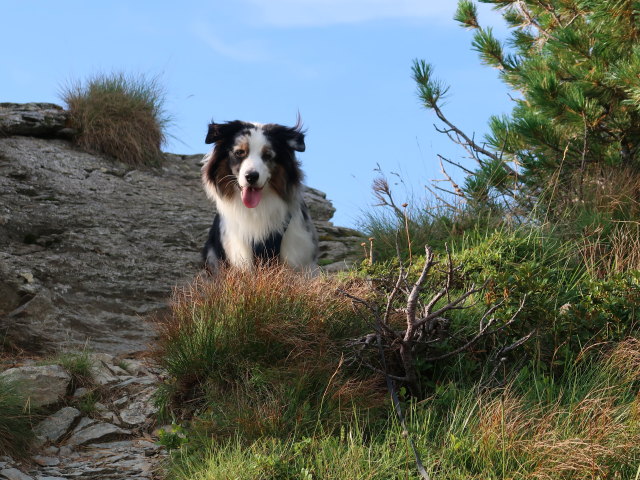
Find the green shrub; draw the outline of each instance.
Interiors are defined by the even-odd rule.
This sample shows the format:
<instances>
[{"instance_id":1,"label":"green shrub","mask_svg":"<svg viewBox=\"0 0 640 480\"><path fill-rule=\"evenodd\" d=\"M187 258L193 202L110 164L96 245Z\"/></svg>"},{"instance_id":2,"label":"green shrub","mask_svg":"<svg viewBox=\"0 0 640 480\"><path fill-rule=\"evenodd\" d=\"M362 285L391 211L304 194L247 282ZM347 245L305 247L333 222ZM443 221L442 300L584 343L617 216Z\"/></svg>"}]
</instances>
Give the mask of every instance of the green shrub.
<instances>
[{"instance_id":1,"label":"green shrub","mask_svg":"<svg viewBox=\"0 0 640 480\"><path fill-rule=\"evenodd\" d=\"M94 75L84 82L75 82L63 87L61 95L69 110L71 126L77 130L75 141L82 148L91 152L105 153L131 165L149 165L158 164L162 157L161 146L165 139L165 130L169 120L163 108L164 100L164 93L157 78L148 78L142 75L136 77L120 73Z\"/></svg>"},{"instance_id":2,"label":"green shrub","mask_svg":"<svg viewBox=\"0 0 640 480\"><path fill-rule=\"evenodd\" d=\"M482 230L474 229L451 241L449 248L454 264L462 266L450 292L451 299L461 293L466 286L488 284L483 291L475 295L465 309L449 312L447 332L452 339L430 343L422 356L431 357L445 354L478 332L477 320L489 306L501 303L501 307L493 314L498 325L507 320L524 304L514 323L497 336L487 336L461 357L437 362L423 362L420 355L415 356L423 387L431 392L439 382L446 381L453 369L464 368L470 379L478 379L495 352L534 331L534 336L521 347L506 355L508 368L499 371L508 377L534 358L541 361L540 368L561 372L585 346L605 341L618 341L637 332L640 324L640 272L632 270L599 278L583 260L581 250L575 242L559 240L553 231L535 226L522 226L516 229L507 228ZM360 271L376 279L380 285L390 291L397 276L398 259L370 264L363 262ZM437 290L443 275L442 269L435 268L425 284L423 295L427 298ZM410 282L417 278L424 257L413 256L413 264L407 267ZM439 302L435 308L449 302L448 297Z\"/></svg>"},{"instance_id":3,"label":"green shrub","mask_svg":"<svg viewBox=\"0 0 640 480\"><path fill-rule=\"evenodd\" d=\"M539 357L547 361L550 368L561 367L581 351L586 345L603 341L618 341L636 332L640 323L640 272L631 272L600 278L595 278L580 257L580 252L574 242L562 242L538 227L527 229L495 231L484 236L473 234L466 236L454 253L454 258L463 263L465 272L477 282L490 281L485 296L487 301L503 301L505 306L498 314L509 315L518 307L526 294L526 302L517 322L510 329L510 338L515 339L532 330L536 330L536 339L525 346L532 358Z\"/></svg>"},{"instance_id":4,"label":"green shrub","mask_svg":"<svg viewBox=\"0 0 640 480\"><path fill-rule=\"evenodd\" d=\"M31 426L31 416L25 411L26 405L26 399L20 394L12 383L1 377L0 378L0 455L24 456L28 453L30 442L33 437Z\"/></svg>"}]
</instances>

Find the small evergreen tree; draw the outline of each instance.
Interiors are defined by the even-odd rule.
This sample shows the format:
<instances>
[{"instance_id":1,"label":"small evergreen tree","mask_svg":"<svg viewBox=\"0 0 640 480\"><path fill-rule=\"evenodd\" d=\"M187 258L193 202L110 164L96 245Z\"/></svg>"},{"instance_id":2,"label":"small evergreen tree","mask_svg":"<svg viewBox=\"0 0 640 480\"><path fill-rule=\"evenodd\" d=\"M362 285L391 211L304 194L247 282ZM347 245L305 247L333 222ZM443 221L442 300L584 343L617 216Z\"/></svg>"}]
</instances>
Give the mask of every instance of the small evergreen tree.
<instances>
[{"instance_id":1,"label":"small evergreen tree","mask_svg":"<svg viewBox=\"0 0 640 480\"><path fill-rule=\"evenodd\" d=\"M431 65L423 61L414 61L413 72L421 100L448 126L443 132L466 149L478 164L478 168L470 172L463 188L467 197L481 203L490 202L497 195L507 195L518 199L518 205L533 205L532 201L549 199L548 192L554 191L555 208L562 208L556 195L561 191L565 199L582 200L590 194L584 187L586 177L592 180L606 170L610 179L612 169L622 175L637 174L640 170L640 2L636 0L480 0L500 10L511 31L509 38L503 43L494 36L491 29L480 27L475 4L468 0L460 0L455 17L464 27L475 30L472 44L484 64L497 68L503 81L514 90L515 107L509 116L491 117L485 144L480 145L449 122L441 111L441 101L449 88L434 78Z\"/></svg>"}]
</instances>

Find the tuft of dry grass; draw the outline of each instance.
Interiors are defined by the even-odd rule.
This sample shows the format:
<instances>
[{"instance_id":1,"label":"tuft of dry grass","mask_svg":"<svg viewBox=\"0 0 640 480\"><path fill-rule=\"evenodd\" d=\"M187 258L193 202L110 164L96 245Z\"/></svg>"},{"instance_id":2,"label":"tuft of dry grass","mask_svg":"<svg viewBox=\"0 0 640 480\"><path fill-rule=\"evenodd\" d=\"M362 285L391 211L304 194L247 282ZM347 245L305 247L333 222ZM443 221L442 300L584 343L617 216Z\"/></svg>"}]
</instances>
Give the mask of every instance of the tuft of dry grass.
<instances>
[{"instance_id":1,"label":"tuft of dry grass","mask_svg":"<svg viewBox=\"0 0 640 480\"><path fill-rule=\"evenodd\" d=\"M640 339L634 337L630 337L619 343L611 350L606 359L607 369L613 373L620 376L626 381L631 382L640 380Z\"/></svg>"},{"instance_id":2,"label":"tuft of dry grass","mask_svg":"<svg viewBox=\"0 0 640 480\"><path fill-rule=\"evenodd\" d=\"M480 396L474 406L477 416L470 433L476 439L479 453L487 459L503 456L507 471L521 471L521 478L546 480L571 479L621 478L622 471L631 467L632 459L640 455L640 398L637 394L637 381L640 377L640 341L634 338L618 343L592 370L576 369L559 389L555 400L532 402L513 388L508 388L498 396Z\"/></svg>"},{"instance_id":3,"label":"tuft of dry grass","mask_svg":"<svg viewBox=\"0 0 640 480\"><path fill-rule=\"evenodd\" d=\"M151 165L158 164L162 157L161 146L165 140L165 129L170 120L164 111L164 92L157 78L148 78L142 75L137 77L120 73L94 75L83 82L72 82L62 88L61 96L67 105L71 126L78 132L75 138L76 143L82 148L91 152L104 153L132 165Z\"/></svg>"},{"instance_id":4,"label":"tuft of dry grass","mask_svg":"<svg viewBox=\"0 0 640 480\"><path fill-rule=\"evenodd\" d=\"M589 272L598 277L605 277L611 274L627 272L633 270L640 270L640 222L629 221L621 222L616 222L609 233L605 234L601 228L592 234L581 239L580 252L583 261Z\"/></svg>"},{"instance_id":5,"label":"tuft of dry grass","mask_svg":"<svg viewBox=\"0 0 640 480\"><path fill-rule=\"evenodd\" d=\"M598 166L589 170L581 177L578 173L572 181L574 189L580 189L582 193L581 197L557 198L560 203L565 206L572 228L580 228L580 252L585 264L590 272L600 276L640 269L640 194L640 173L637 169L629 167L608 167ZM572 189L566 188L568 194Z\"/></svg>"},{"instance_id":6,"label":"tuft of dry grass","mask_svg":"<svg viewBox=\"0 0 640 480\"><path fill-rule=\"evenodd\" d=\"M269 265L247 271L234 268L223 269L216 277L199 276L190 284L174 291L170 315L159 319L160 342L157 354L168 366L176 368L175 375L195 374L194 365L181 371L179 364L172 365L170 355L177 346L211 349L214 356L224 353L225 357L215 358L225 364L230 358L251 353L270 361L276 359L288 363L315 363L337 353L335 340L356 332L363 324L354 314L352 302L337 290L345 287L367 297L365 282L357 280L344 281L322 276L312 278L296 273L285 267Z\"/></svg>"},{"instance_id":7,"label":"tuft of dry grass","mask_svg":"<svg viewBox=\"0 0 640 480\"><path fill-rule=\"evenodd\" d=\"M342 356L343 345L346 340L362 333L367 326L354 312L352 302L338 291L343 288L366 297L368 288L362 280L339 280L334 277L306 277L282 266L268 265L246 271L233 268L224 269L214 277L201 276L189 285L174 292L171 314L157 320L160 337L156 356L169 374L161 407L178 415L190 415L196 410L207 412L201 416L201 426L209 423L217 435L231 435L240 430L247 437L283 434L333 416L347 415L355 407L370 408L384 404L383 382L346 365Z\"/></svg>"}]
</instances>

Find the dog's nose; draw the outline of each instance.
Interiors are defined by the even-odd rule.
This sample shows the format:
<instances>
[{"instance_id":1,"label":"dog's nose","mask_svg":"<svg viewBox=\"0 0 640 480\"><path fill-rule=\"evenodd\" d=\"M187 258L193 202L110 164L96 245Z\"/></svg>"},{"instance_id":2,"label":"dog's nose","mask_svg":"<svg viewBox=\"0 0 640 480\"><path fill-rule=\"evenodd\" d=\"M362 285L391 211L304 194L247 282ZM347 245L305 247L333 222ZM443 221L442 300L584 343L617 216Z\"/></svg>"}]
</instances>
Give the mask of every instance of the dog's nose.
<instances>
[{"instance_id":1,"label":"dog's nose","mask_svg":"<svg viewBox=\"0 0 640 480\"><path fill-rule=\"evenodd\" d=\"M256 183L259 177L259 173L256 171L250 171L245 174L245 177L247 181L250 185L252 185Z\"/></svg>"}]
</instances>

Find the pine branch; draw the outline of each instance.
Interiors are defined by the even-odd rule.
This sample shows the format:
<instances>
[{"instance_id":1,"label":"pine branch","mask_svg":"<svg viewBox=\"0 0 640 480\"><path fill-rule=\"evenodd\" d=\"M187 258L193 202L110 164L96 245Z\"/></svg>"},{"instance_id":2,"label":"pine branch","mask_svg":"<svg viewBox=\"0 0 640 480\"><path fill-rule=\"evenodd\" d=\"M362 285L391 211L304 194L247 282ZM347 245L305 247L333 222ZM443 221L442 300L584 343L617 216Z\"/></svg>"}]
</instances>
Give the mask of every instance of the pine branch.
<instances>
[{"instance_id":1,"label":"pine branch","mask_svg":"<svg viewBox=\"0 0 640 480\"><path fill-rule=\"evenodd\" d=\"M504 70L511 70L511 65L507 64L503 51L502 46L498 40L493 35L491 27L486 29L478 29L474 35L472 45L475 50L480 53L481 58L485 64Z\"/></svg>"},{"instance_id":2,"label":"pine branch","mask_svg":"<svg viewBox=\"0 0 640 480\"><path fill-rule=\"evenodd\" d=\"M458 4L458 6L453 19L460 23L466 28L474 29L479 27L477 16L477 10L476 6L472 1L468 0L461 0Z\"/></svg>"},{"instance_id":3,"label":"pine branch","mask_svg":"<svg viewBox=\"0 0 640 480\"><path fill-rule=\"evenodd\" d=\"M442 161L444 161L460 169L466 173L470 175L474 174L473 173L472 171L466 168L460 164L449 159L437 153L437 157Z\"/></svg>"},{"instance_id":4,"label":"pine branch","mask_svg":"<svg viewBox=\"0 0 640 480\"><path fill-rule=\"evenodd\" d=\"M436 107L441 99L445 97L450 87L432 77L433 69L432 65L422 60L415 60L412 68L413 74L413 78L416 82L418 86L418 92L426 107L431 109Z\"/></svg>"}]
</instances>

